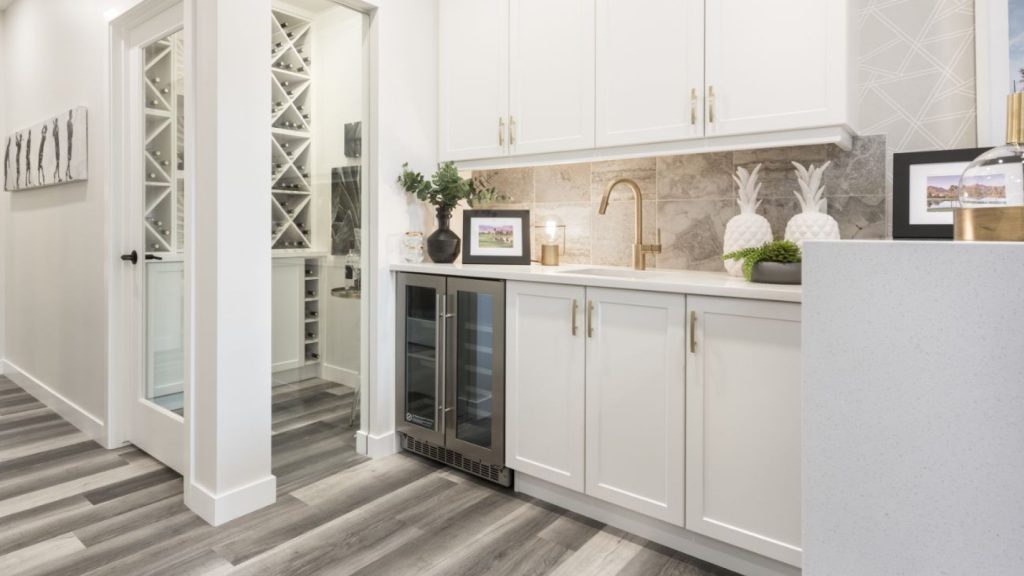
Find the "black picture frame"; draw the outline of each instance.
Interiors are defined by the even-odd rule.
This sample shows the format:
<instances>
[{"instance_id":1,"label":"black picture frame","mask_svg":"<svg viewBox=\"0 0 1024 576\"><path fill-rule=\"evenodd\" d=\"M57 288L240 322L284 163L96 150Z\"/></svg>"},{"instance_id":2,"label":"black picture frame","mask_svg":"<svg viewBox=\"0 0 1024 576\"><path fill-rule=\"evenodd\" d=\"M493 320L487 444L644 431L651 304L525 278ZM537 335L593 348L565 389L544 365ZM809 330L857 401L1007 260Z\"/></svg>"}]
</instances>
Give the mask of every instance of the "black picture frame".
<instances>
[{"instance_id":1,"label":"black picture frame","mask_svg":"<svg viewBox=\"0 0 1024 576\"><path fill-rule=\"evenodd\" d=\"M531 245L530 210L465 210L463 215L462 260L464 264L530 265L531 260ZM516 219L520 228L521 245L519 250L515 250L515 254L503 255L475 253L472 240L474 228L489 219Z\"/></svg>"},{"instance_id":2,"label":"black picture frame","mask_svg":"<svg viewBox=\"0 0 1024 576\"><path fill-rule=\"evenodd\" d=\"M970 148L964 149L901 153L896 153L893 157L893 239L898 240L953 240L953 224L911 224L911 192L913 188L910 175L911 167L924 164L946 164L970 162L991 148Z\"/></svg>"}]
</instances>

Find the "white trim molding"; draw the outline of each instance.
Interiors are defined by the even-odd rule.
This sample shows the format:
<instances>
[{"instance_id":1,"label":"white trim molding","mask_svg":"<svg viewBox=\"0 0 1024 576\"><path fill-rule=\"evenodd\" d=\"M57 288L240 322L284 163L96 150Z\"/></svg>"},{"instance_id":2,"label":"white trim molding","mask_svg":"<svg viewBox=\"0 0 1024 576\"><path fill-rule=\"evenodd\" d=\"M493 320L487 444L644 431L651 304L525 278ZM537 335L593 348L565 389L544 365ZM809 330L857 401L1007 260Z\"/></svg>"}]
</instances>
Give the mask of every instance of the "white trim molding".
<instances>
[{"instance_id":1,"label":"white trim molding","mask_svg":"<svg viewBox=\"0 0 1024 576\"><path fill-rule=\"evenodd\" d=\"M211 493L206 487L194 482L188 483L185 495L185 503L190 509L204 520L213 526L218 526L266 506L276 498L276 476L271 475L252 483L218 494Z\"/></svg>"},{"instance_id":2,"label":"white trim molding","mask_svg":"<svg viewBox=\"0 0 1024 576\"><path fill-rule=\"evenodd\" d=\"M515 491L544 501L647 539L724 568L750 576L800 576L800 569L706 537L701 535L578 492L517 472L515 478Z\"/></svg>"},{"instance_id":3,"label":"white trim molding","mask_svg":"<svg viewBox=\"0 0 1024 576\"><path fill-rule=\"evenodd\" d=\"M380 458L396 454L400 449L398 433L392 432L377 436L371 435L363 430L356 432L356 447L358 453L374 458Z\"/></svg>"},{"instance_id":4,"label":"white trim molding","mask_svg":"<svg viewBox=\"0 0 1024 576\"><path fill-rule=\"evenodd\" d=\"M28 393L100 444L109 449L118 445L108 443L107 430L105 422L91 414L38 379L7 360L3 360L0 364L0 372Z\"/></svg>"}]
</instances>

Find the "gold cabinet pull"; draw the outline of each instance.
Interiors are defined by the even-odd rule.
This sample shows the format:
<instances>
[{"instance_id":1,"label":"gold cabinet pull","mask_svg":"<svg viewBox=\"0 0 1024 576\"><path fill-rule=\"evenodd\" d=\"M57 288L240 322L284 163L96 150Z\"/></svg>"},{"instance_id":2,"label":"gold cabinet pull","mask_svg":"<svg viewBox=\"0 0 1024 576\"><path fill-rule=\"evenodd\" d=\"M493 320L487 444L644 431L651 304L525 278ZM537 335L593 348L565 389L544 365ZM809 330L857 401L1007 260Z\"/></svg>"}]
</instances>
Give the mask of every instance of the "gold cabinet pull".
<instances>
[{"instance_id":1,"label":"gold cabinet pull","mask_svg":"<svg viewBox=\"0 0 1024 576\"><path fill-rule=\"evenodd\" d=\"M697 316L697 312L692 310L690 313L690 353L696 353L696 332Z\"/></svg>"},{"instance_id":2,"label":"gold cabinet pull","mask_svg":"<svg viewBox=\"0 0 1024 576\"><path fill-rule=\"evenodd\" d=\"M576 337L578 330L577 323L578 301L573 298L572 303L571 334Z\"/></svg>"},{"instance_id":3,"label":"gold cabinet pull","mask_svg":"<svg viewBox=\"0 0 1024 576\"><path fill-rule=\"evenodd\" d=\"M594 306L592 301L588 301L587 308L587 316L586 320L587 328L587 332L588 338L592 338L594 330L593 327L593 320L592 318Z\"/></svg>"},{"instance_id":4,"label":"gold cabinet pull","mask_svg":"<svg viewBox=\"0 0 1024 576\"><path fill-rule=\"evenodd\" d=\"M691 91L691 115L690 113L691 125L697 125L697 116L698 94L696 88L692 88Z\"/></svg>"},{"instance_id":5,"label":"gold cabinet pull","mask_svg":"<svg viewBox=\"0 0 1024 576\"><path fill-rule=\"evenodd\" d=\"M499 137L499 147L504 147L505 143L505 123L503 117L499 117L499 129L498 133Z\"/></svg>"},{"instance_id":6,"label":"gold cabinet pull","mask_svg":"<svg viewBox=\"0 0 1024 576\"><path fill-rule=\"evenodd\" d=\"M716 102L715 91L713 85L708 86L708 121L712 124L716 122L715 106Z\"/></svg>"},{"instance_id":7,"label":"gold cabinet pull","mask_svg":"<svg viewBox=\"0 0 1024 576\"><path fill-rule=\"evenodd\" d=\"M516 120L514 116L510 116L509 125L509 142L511 146L515 146L516 142L516 138L517 126Z\"/></svg>"}]
</instances>

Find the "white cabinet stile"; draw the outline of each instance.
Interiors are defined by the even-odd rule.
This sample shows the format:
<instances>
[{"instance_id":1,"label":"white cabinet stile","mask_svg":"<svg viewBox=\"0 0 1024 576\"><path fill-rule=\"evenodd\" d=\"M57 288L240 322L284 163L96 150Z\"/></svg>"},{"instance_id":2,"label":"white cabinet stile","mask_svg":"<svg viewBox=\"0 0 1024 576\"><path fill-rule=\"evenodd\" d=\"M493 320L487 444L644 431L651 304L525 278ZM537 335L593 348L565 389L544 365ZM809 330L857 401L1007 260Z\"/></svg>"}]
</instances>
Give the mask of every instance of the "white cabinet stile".
<instances>
[{"instance_id":1,"label":"white cabinet stile","mask_svg":"<svg viewBox=\"0 0 1024 576\"><path fill-rule=\"evenodd\" d=\"M516 282L506 282L506 303L506 466L518 471L579 492L584 491L584 443L585 339L583 310L586 295L584 287Z\"/></svg>"},{"instance_id":2,"label":"white cabinet stile","mask_svg":"<svg viewBox=\"0 0 1024 576\"><path fill-rule=\"evenodd\" d=\"M800 305L796 304L704 297L687 297L691 323L694 319L693 346L687 356L686 475L686 529L799 567L801 559L801 343Z\"/></svg>"},{"instance_id":3,"label":"white cabinet stile","mask_svg":"<svg viewBox=\"0 0 1024 576\"><path fill-rule=\"evenodd\" d=\"M685 297L680 295L593 288L588 288L586 386L586 494L682 527L684 518L684 395Z\"/></svg>"},{"instance_id":4,"label":"white cabinet stile","mask_svg":"<svg viewBox=\"0 0 1024 576\"><path fill-rule=\"evenodd\" d=\"M603 147L700 138L704 136L704 0L597 0L596 71L597 92L596 146Z\"/></svg>"}]
</instances>

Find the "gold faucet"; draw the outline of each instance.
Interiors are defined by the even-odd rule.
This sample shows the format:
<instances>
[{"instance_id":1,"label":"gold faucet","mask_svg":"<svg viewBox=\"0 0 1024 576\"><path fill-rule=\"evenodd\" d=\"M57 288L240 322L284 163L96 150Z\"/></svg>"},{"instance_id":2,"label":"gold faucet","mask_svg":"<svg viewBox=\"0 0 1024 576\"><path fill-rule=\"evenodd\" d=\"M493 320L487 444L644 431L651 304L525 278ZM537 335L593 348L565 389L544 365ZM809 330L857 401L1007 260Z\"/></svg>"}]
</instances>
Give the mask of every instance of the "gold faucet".
<instances>
[{"instance_id":1,"label":"gold faucet","mask_svg":"<svg viewBox=\"0 0 1024 576\"><path fill-rule=\"evenodd\" d=\"M643 207L641 190L635 181L627 178L619 178L611 182L607 187L602 197L598 213L603 216L607 211L610 195L613 189L620 184L628 186L633 192L635 204L635 237L632 249L633 269L638 270L646 270L646 254L653 253L662 253L660 228L657 232L657 244L645 245L642 240L642 211Z\"/></svg>"}]
</instances>

